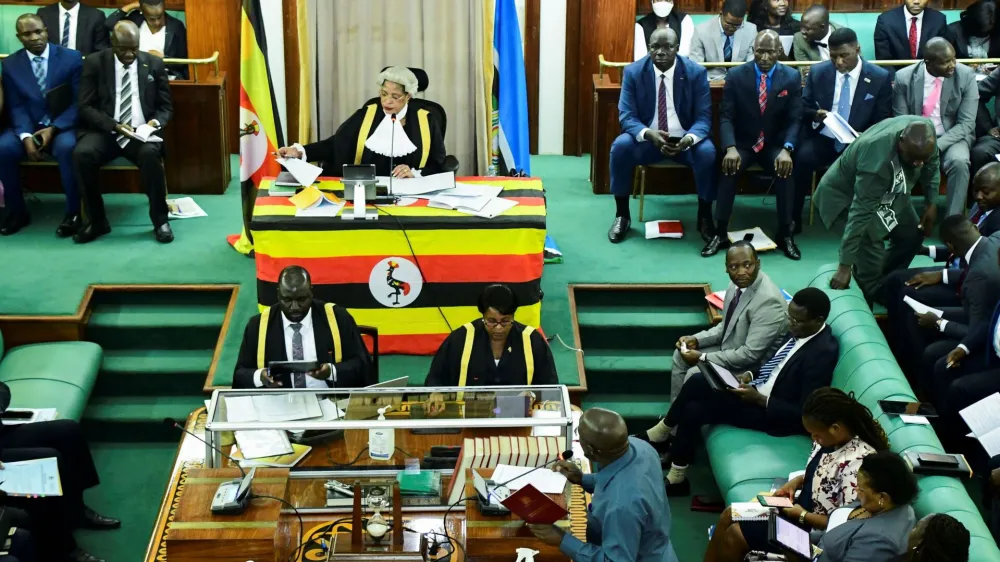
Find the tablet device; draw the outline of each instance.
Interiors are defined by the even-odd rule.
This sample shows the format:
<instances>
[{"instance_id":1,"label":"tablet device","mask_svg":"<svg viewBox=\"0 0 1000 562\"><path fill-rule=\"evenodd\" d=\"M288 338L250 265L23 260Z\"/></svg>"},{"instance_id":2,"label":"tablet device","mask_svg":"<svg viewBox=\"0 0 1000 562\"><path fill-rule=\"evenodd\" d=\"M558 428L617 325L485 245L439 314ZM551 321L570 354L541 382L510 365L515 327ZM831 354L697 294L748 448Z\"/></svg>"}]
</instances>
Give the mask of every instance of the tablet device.
<instances>
[{"instance_id":1,"label":"tablet device","mask_svg":"<svg viewBox=\"0 0 1000 562\"><path fill-rule=\"evenodd\" d=\"M788 508L793 507L793 503L789 498L776 496L770 496L758 495L757 498L759 503L765 507L776 508Z\"/></svg>"},{"instance_id":2,"label":"tablet device","mask_svg":"<svg viewBox=\"0 0 1000 562\"><path fill-rule=\"evenodd\" d=\"M722 391L741 387L733 374L726 368L708 361L698 361L698 367L708 383L715 390Z\"/></svg>"},{"instance_id":3,"label":"tablet device","mask_svg":"<svg viewBox=\"0 0 1000 562\"><path fill-rule=\"evenodd\" d=\"M884 413L891 415L911 415L929 417L937 417L938 415L933 405L927 403L889 400L879 400L878 402Z\"/></svg>"},{"instance_id":4,"label":"tablet device","mask_svg":"<svg viewBox=\"0 0 1000 562\"><path fill-rule=\"evenodd\" d=\"M676 137L670 136L672 137L668 137L667 142L674 145L679 144L683 137Z\"/></svg>"},{"instance_id":5,"label":"tablet device","mask_svg":"<svg viewBox=\"0 0 1000 562\"><path fill-rule=\"evenodd\" d=\"M812 557L812 546L810 540L809 532L800 528L793 523L777 516L772 512L769 518L769 541L773 546L783 549L796 560L809 561Z\"/></svg>"},{"instance_id":6,"label":"tablet device","mask_svg":"<svg viewBox=\"0 0 1000 562\"><path fill-rule=\"evenodd\" d=\"M287 375L297 373L306 373L320 368L320 363L313 361L276 361L268 363L268 374L273 377L279 375Z\"/></svg>"}]
</instances>

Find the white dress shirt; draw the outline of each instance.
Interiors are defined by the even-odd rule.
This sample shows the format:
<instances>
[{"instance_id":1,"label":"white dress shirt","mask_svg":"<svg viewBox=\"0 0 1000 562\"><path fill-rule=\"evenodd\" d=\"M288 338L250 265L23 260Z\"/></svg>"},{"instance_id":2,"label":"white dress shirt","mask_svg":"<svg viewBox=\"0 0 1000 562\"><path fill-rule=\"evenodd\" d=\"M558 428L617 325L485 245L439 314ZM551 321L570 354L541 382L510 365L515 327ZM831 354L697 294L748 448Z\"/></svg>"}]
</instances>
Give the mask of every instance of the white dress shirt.
<instances>
[{"instance_id":1,"label":"white dress shirt","mask_svg":"<svg viewBox=\"0 0 1000 562\"><path fill-rule=\"evenodd\" d=\"M132 100L131 115L131 122L130 124L134 129L147 122L142 111L139 94L139 85L137 65L138 65L138 58L127 68L115 57L115 86L116 92L113 118L117 121L121 107L121 85L123 76L125 72L129 72L131 83L131 96Z\"/></svg>"},{"instance_id":2,"label":"white dress shirt","mask_svg":"<svg viewBox=\"0 0 1000 562\"><path fill-rule=\"evenodd\" d=\"M916 18L917 45L919 51L920 40L922 29L922 19L925 12L923 10L915 16L908 11L904 5L902 8L905 19L904 27L907 38L909 41L909 34L912 18Z\"/></svg>"},{"instance_id":3,"label":"white dress shirt","mask_svg":"<svg viewBox=\"0 0 1000 562\"><path fill-rule=\"evenodd\" d=\"M757 391L763 395L769 398L772 389L783 367L799 349L800 349L810 340L825 329L827 325L823 324L819 331L809 336L801 338L797 338L786 356L773 370L767 381L757 387ZM791 339L787 343L774 354L777 355L786 347L791 343Z\"/></svg>"},{"instance_id":4,"label":"white dress shirt","mask_svg":"<svg viewBox=\"0 0 1000 562\"><path fill-rule=\"evenodd\" d=\"M156 33L151 32L145 20L139 28L140 36L140 50L146 52L157 51L163 54L165 47L165 40L166 26L161 27Z\"/></svg>"},{"instance_id":5,"label":"white dress shirt","mask_svg":"<svg viewBox=\"0 0 1000 562\"><path fill-rule=\"evenodd\" d=\"M983 238L981 235L974 244L970 248L967 252L964 257L966 265L966 268L970 267L971 262L971 258L975 249ZM948 321L942 319L938 325L939 332L944 332L946 326ZM943 276L943 282L947 284L947 269L945 269Z\"/></svg>"},{"instance_id":6,"label":"white dress shirt","mask_svg":"<svg viewBox=\"0 0 1000 562\"><path fill-rule=\"evenodd\" d=\"M62 38L62 33L67 12L70 16L69 36L68 43L68 48L73 49L77 49L76 45L77 39L77 27L80 9L80 3L75 4L70 10L66 10L60 1L58 10L59 12L59 17L56 34L58 38L56 42L61 44Z\"/></svg>"},{"instance_id":7,"label":"white dress shirt","mask_svg":"<svg viewBox=\"0 0 1000 562\"><path fill-rule=\"evenodd\" d=\"M301 325L299 332L302 338L302 348L303 354L302 361L317 361L317 354L312 319L310 310L300 323ZM293 337L295 332L292 326L292 322L281 312L281 319L286 351L287 361L293 361ZM316 379L310 376L305 376L306 388L326 389L330 387L325 381ZM267 369L257 369L254 378L254 385L259 388L263 386L261 374ZM331 374L328 380L336 382L336 370L335 365L329 364ZM260 329L266 330L267 326L261 326Z\"/></svg>"},{"instance_id":8,"label":"white dress shirt","mask_svg":"<svg viewBox=\"0 0 1000 562\"><path fill-rule=\"evenodd\" d=\"M843 85L844 76L850 76L849 93L851 101L851 105L853 101L860 77L862 66L862 60L859 56L856 67L846 74L836 71L836 80L834 86L832 106L831 111L836 112L840 99L841 90ZM845 120L848 118L845 115Z\"/></svg>"},{"instance_id":9,"label":"white dress shirt","mask_svg":"<svg viewBox=\"0 0 1000 562\"><path fill-rule=\"evenodd\" d=\"M42 55L37 55L43 59L43 63L42 63L46 70L46 81L48 78L48 67L49 47L47 43ZM34 58L37 56L25 50L25 53L28 59L31 70L34 72L35 66ZM23 133L19 135L21 141L31 137L33 133ZM49 116L52 120L56 116Z\"/></svg>"},{"instance_id":10,"label":"white dress shirt","mask_svg":"<svg viewBox=\"0 0 1000 562\"><path fill-rule=\"evenodd\" d=\"M941 116L941 96L939 95L937 102L929 118L935 126L936 133L939 137L945 133L943 122ZM943 94L943 77L936 77L931 75L927 70L926 65L924 67L924 83L922 100L927 100L934 88L934 82L940 78L942 81L941 89ZM922 106L921 111L922 114Z\"/></svg>"},{"instance_id":11,"label":"white dress shirt","mask_svg":"<svg viewBox=\"0 0 1000 562\"><path fill-rule=\"evenodd\" d=\"M681 21L681 30L678 49L678 54L682 56L689 56L693 36L695 31L693 20L690 15L685 14L684 18ZM634 50L634 61L638 61L648 54L648 47L643 28L638 22L635 25Z\"/></svg>"},{"instance_id":12,"label":"white dress shirt","mask_svg":"<svg viewBox=\"0 0 1000 562\"><path fill-rule=\"evenodd\" d=\"M828 26L828 31L824 38L819 41L826 46L821 45L816 47L819 53L821 61L826 61L830 60L829 47L829 39L833 31L832 26ZM854 78L852 75L852 80Z\"/></svg>"},{"instance_id":13,"label":"white dress shirt","mask_svg":"<svg viewBox=\"0 0 1000 562\"><path fill-rule=\"evenodd\" d=\"M976 223L975 223L978 229L981 225L991 213L993 209L989 209L991 210L984 211ZM936 260L936 246L928 246L928 253L930 258ZM943 270L944 277L943 282L947 285L947 274L948 270L947 267Z\"/></svg>"},{"instance_id":14,"label":"white dress shirt","mask_svg":"<svg viewBox=\"0 0 1000 562\"><path fill-rule=\"evenodd\" d=\"M654 104L654 116L649 127L642 129L637 137L638 142L645 142L645 132L651 129L658 130L659 115L658 101L661 87L666 87L667 120L669 129L669 136L678 137L691 136L695 145L702 139L697 136L686 132L680 122L674 107L673 86L674 72L678 64L676 59L674 63L665 73L653 66L655 91ZM661 77L665 78L661 86Z\"/></svg>"}]
</instances>

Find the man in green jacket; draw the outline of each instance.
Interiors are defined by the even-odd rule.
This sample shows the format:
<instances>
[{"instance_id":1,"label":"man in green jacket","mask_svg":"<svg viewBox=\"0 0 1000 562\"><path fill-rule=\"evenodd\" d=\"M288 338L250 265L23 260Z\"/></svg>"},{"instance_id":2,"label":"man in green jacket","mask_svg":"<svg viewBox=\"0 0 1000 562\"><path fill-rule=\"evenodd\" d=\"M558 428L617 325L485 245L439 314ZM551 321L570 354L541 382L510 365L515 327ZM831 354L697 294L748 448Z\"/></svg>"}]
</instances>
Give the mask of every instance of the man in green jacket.
<instances>
[{"instance_id":1,"label":"man in green jacket","mask_svg":"<svg viewBox=\"0 0 1000 562\"><path fill-rule=\"evenodd\" d=\"M934 127L930 119L914 116L901 116L885 120L871 127L849 145L821 180L815 192L815 203L824 224L828 229L841 217L846 215L846 224L839 252L839 267L829 284L834 289L847 289L852 273L869 303L881 301L882 284L887 274L897 269L908 267L922 243L922 236L930 234L937 214L935 203L940 181L939 158ZM910 195L918 184L922 187L926 205L923 217L918 219ZM887 253L884 242L887 238L890 242Z\"/></svg>"},{"instance_id":2,"label":"man in green jacket","mask_svg":"<svg viewBox=\"0 0 1000 562\"><path fill-rule=\"evenodd\" d=\"M800 30L794 34L792 49L795 61L823 61L830 60L829 39L832 32L840 27L830 22L828 9L823 4L814 4L805 10L801 18L801 25ZM806 65L798 67L804 78L812 66Z\"/></svg>"}]
</instances>

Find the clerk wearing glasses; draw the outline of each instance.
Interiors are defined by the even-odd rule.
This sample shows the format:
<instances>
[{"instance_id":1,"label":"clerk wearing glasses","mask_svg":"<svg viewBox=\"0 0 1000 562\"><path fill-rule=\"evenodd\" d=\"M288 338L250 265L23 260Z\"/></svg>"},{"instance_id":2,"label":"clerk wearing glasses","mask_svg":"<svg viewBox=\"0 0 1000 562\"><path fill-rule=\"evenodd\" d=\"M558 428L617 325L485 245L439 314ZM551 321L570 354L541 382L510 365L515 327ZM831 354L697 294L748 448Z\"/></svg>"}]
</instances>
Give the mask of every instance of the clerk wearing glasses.
<instances>
[{"instance_id":1,"label":"clerk wearing glasses","mask_svg":"<svg viewBox=\"0 0 1000 562\"><path fill-rule=\"evenodd\" d=\"M426 380L426 386L486 386L559 384L551 350L543 335L536 328L514 321L518 298L508 285L496 284L487 286L479 297L478 308L483 316L458 328L447 337L436 353Z\"/></svg>"}]
</instances>

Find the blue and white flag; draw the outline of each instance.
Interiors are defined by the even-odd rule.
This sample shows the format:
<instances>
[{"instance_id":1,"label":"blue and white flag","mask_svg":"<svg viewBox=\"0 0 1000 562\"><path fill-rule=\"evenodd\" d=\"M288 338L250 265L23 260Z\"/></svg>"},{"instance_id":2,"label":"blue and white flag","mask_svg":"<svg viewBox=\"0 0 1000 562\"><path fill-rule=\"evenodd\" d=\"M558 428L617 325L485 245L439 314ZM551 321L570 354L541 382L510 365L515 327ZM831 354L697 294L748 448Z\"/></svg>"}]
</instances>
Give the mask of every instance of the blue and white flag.
<instances>
[{"instance_id":1,"label":"blue and white flag","mask_svg":"<svg viewBox=\"0 0 1000 562\"><path fill-rule=\"evenodd\" d=\"M529 136L527 94L524 61L519 23L514 0L495 0L493 53L494 69L492 88L492 165L499 175L510 175L511 170L530 176Z\"/></svg>"}]
</instances>

